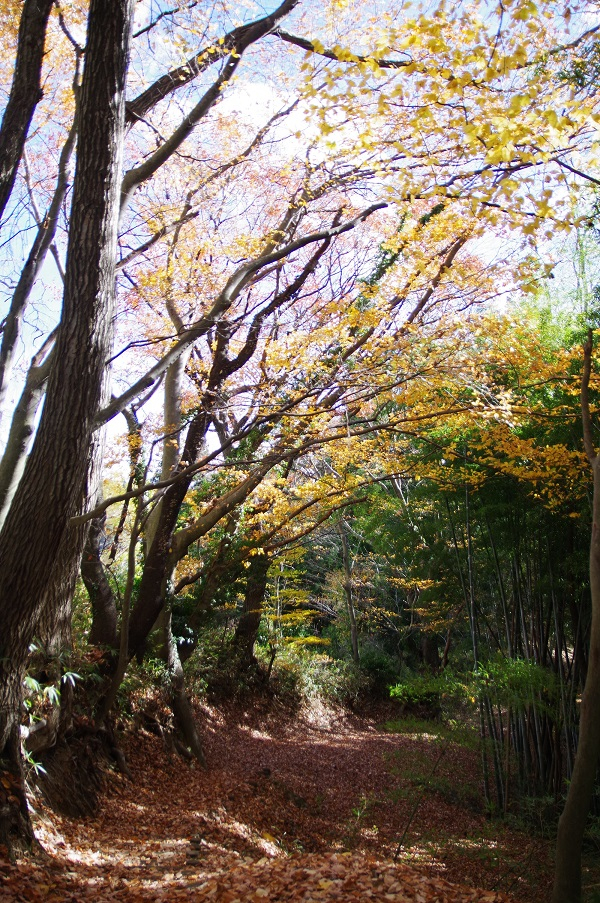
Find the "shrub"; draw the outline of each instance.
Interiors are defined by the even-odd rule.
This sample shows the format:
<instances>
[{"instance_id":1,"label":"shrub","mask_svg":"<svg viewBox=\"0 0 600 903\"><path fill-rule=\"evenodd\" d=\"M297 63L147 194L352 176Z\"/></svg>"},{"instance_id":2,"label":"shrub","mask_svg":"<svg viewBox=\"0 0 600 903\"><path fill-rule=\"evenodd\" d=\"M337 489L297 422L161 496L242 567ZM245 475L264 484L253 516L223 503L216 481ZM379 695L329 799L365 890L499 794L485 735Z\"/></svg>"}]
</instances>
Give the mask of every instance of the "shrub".
<instances>
[{"instance_id":1,"label":"shrub","mask_svg":"<svg viewBox=\"0 0 600 903\"><path fill-rule=\"evenodd\" d=\"M476 675L472 675L475 695L478 691L487 695L495 703L502 706L509 706L514 710L523 709L531 705L548 714L553 714L558 698L558 687L556 675L551 671L531 661L499 657L482 665Z\"/></svg>"},{"instance_id":2,"label":"shrub","mask_svg":"<svg viewBox=\"0 0 600 903\"><path fill-rule=\"evenodd\" d=\"M333 659L324 653L311 651L301 646L288 645L281 648L274 662L272 677L274 688L278 693L283 678L288 687L294 675L296 693L303 699L320 699L340 703L352 703L368 686L365 676L352 663Z\"/></svg>"},{"instance_id":3,"label":"shrub","mask_svg":"<svg viewBox=\"0 0 600 903\"><path fill-rule=\"evenodd\" d=\"M404 704L406 713L426 717L438 717L449 703L464 699L467 689L459 677L448 669L437 675L431 674L415 675L390 688L390 695Z\"/></svg>"},{"instance_id":4,"label":"shrub","mask_svg":"<svg viewBox=\"0 0 600 903\"><path fill-rule=\"evenodd\" d=\"M387 694L392 686L398 679L400 675L400 669L397 659L385 652L375 647L367 647L361 651L360 668L368 682L370 690L378 694Z\"/></svg>"},{"instance_id":5,"label":"shrub","mask_svg":"<svg viewBox=\"0 0 600 903\"><path fill-rule=\"evenodd\" d=\"M528 661L499 657L482 664L476 673L471 672L457 673L447 669L439 674L412 675L390 689L391 696L404 703L408 712L416 713L422 710L433 709L439 711L450 703L465 702L473 704L482 696L486 696L496 705L508 707L517 710L532 706L542 712L550 714L554 712L557 700L557 686L556 677L550 670Z\"/></svg>"}]
</instances>

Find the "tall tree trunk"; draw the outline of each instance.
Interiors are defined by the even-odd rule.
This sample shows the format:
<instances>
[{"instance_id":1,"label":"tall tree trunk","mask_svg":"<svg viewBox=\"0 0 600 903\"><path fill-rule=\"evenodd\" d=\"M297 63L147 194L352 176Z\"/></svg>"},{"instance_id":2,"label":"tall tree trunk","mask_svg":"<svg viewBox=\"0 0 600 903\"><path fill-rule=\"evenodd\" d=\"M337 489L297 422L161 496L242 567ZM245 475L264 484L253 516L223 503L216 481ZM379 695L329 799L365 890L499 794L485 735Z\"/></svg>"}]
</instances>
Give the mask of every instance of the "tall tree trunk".
<instances>
[{"instance_id":1,"label":"tall tree trunk","mask_svg":"<svg viewBox=\"0 0 600 903\"><path fill-rule=\"evenodd\" d=\"M581 399L585 450L593 472L592 532L590 550L590 582L592 609L589 662L581 706L578 746L564 809L559 822L556 847L555 874L552 903L581 903L581 856L583 837L592 796L600 757L600 505L600 458L593 445L588 393L592 359L592 333L590 329L584 349L584 365L582 381Z\"/></svg>"},{"instance_id":2,"label":"tall tree trunk","mask_svg":"<svg viewBox=\"0 0 600 903\"><path fill-rule=\"evenodd\" d=\"M182 383L189 354L184 354L172 363L165 375L163 418L164 435L162 449L161 480L167 480L176 470L180 457L180 436L183 423L182 406ZM171 627L171 613L165 606L159 614L153 629L158 629L160 636L160 656L167 662L169 651L169 635ZM161 522L162 499L153 509L147 520L144 536L145 547L148 553L152 546ZM175 329L179 332L183 331L183 324L176 311L170 296L167 300L167 306ZM167 586L172 577L172 568L168 568L163 579L163 586ZM179 230L175 234L174 247L178 238Z\"/></svg>"},{"instance_id":3,"label":"tall tree trunk","mask_svg":"<svg viewBox=\"0 0 600 903\"><path fill-rule=\"evenodd\" d=\"M41 84L41 71L48 18L53 4L53 0L25 0L22 11L18 36L16 65L10 95L4 114L0 131L0 221L11 194L34 111L42 95Z\"/></svg>"},{"instance_id":4,"label":"tall tree trunk","mask_svg":"<svg viewBox=\"0 0 600 903\"><path fill-rule=\"evenodd\" d=\"M37 415L43 397L53 355L48 355L43 363L38 363L43 356L43 350L33 358L27 375L25 385L13 414L4 452L0 461L0 530L4 522L25 467L27 453L34 434Z\"/></svg>"},{"instance_id":5,"label":"tall tree trunk","mask_svg":"<svg viewBox=\"0 0 600 903\"><path fill-rule=\"evenodd\" d=\"M0 773L2 777L0 784L0 845L7 848L10 857L13 858L15 852L30 848L34 838L28 811L26 796L23 790L23 777L21 757L21 742L19 718L14 713L19 713L22 705L22 674L14 670L3 678L2 703L10 714L7 719L3 711L0 715L8 723L4 725L2 755L0 759Z\"/></svg>"},{"instance_id":6,"label":"tall tree trunk","mask_svg":"<svg viewBox=\"0 0 600 903\"><path fill-rule=\"evenodd\" d=\"M168 603L160 612L157 625L160 633L161 654L170 676L170 702L176 726L193 756L205 768L206 762L192 707L185 688L185 677L176 641L172 631L172 606ZM166 373L163 417L165 436L163 444L161 479L166 480L175 472L180 456L180 431L182 427L182 383L189 354L184 354L171 365ZM152 513L147 524L146 540L151 549L160 522L161 502ZM167 305L173 324L178 331L183 331L184 326L170 297ZM172 571L169 567L162 586L167 586L172 577ZM177 243L178 233L177 229L173 245Z\"/></svg>"},{"instance_id":7,"label":"tall tree trunk","mask_svg":"<svg viewBox=\"0 0 600 903\"><path fill-rule=\"evenodd\" d=\"M62 318L56 346L56 363L50 375L46 401L36 439L0 536L0 621L3 627L0 652L0 772L17 785L0 813L0 832L9 846L31 842L31 829L14 820L14 809L25 805L17 738L21 712L21 687L29 646L35 634L55 620L55 601L47 586L69 533L69 519L80 511L85 497L92 433L112 341L119 189L121 181L125 82L133 0L92 0L89 13L86 61L81 91L80 134L72 207Z\"/></svg>"}]
</instances>

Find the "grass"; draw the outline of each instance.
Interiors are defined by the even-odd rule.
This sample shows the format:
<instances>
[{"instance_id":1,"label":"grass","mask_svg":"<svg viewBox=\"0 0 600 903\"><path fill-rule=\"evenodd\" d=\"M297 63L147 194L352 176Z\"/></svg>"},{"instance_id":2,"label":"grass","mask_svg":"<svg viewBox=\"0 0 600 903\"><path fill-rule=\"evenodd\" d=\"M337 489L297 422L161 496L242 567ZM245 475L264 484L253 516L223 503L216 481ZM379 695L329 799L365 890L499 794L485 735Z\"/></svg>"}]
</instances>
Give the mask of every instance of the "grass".
<instances>
[{"instance_id":1,"label":"grass","mask_svg":"<svg viewBox=\"0 0 600 903\"><path fill-rule=\"evenodd\" d=\"M453 742L467 749L477 749L480 741L477 731L472 725L461 723L455 720L440 721L420 718L413 716L409 716L398 720L389 720L380 725L377 729L390 733L396 733L404 735L414 735L419 739L437 741L448 741Z\"/></svg>"}]
</instances>

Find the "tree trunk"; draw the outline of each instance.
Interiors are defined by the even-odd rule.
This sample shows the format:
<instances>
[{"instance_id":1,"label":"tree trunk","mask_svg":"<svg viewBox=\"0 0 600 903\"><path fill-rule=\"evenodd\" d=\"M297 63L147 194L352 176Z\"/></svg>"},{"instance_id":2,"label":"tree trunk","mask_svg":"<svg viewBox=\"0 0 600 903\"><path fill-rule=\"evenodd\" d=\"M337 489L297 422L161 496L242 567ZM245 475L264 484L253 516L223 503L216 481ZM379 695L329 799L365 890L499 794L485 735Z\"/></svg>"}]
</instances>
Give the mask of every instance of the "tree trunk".
<instances>
[{"instance_id":1,"label":"tree trunk","mask_svg":"<svg viewBox=\"0 0 600 903\"><path fill-rule=\"evenodd\" d=\"M176 470L180 457L180 436L183 423L182 408L182 383L189 354L182 354L168 369L165 376L163 415L163 424L164 434L162 450L161 480L167 480ZM169 638L171 619L171 612L164 607L159 614L153 629L159 630L161 647L159 654L167 662L169 654ZM159 501L147 519L145 530L144 541L147 556L152 546L161 522L162 501ZM167 305L174 327L178 332L183 331L183 324L174 307L169 293ZM163 586L167 586L172 577L172 569L168 569L163 579ZM173 245L177 242L179 231L177 229Z\"/></svg>"},{"instance_id":2,"label":"tree trunk","mask_svg":"<svg viewBox=\"0 0 600 903\"><path fill-rule=\"evenodd\" d=\"M247 575L247 582L242 613L235 632L233 643L240 657L240 665L245 668L255 662L254 655L254 648L262 615L264 598L266 593L267 579L270 561L267 555L259 554L251 557Z\"/></svg>"},{"instance_id":3,"label":"tree trunk","mask_svg":"<svg viewBox=\"0 0 600 903\"><path fill-rule=\"evenodd\" d=\"M93 645L104 646L114 649L118 648L117 611L113 592L107 579L105 569L101 559L101 541L106 517L94 518L90 523L89 530L81 561L81 575L89 597L92 609L92 624L88 641Z\"/></svg>"},{"instance_id":4,"label":"tree trunk","mask_svg":"<svg viewBox=\"0 0 600 903\"><path fill-rule=\"evenodd\" d=\"M172 631L172 607L168 603L160 613L156 625L159 629L161 647L160 654L165 662L170 678L170 702L176 728L193 757L205 768L206 762L192 707L185 688L185 677L176 641ZM163 418L164 437L162 454L161 479L166 480L175 472L180 458L180 433L182 426L182 383L189 354L183 354L168 368L165 379ZM146 528L146 540L148 548L152 548L160 524L162 502L158 503L150 516ZM174 326L179 333L184 327L169 293L167 299L167 308ZM169 568L163 581L163 587L167 586L173 575ZM177 243L179 230L175 231L173 249Z\"/></svg>"},{"instance_id":5,"label":"tree trunk","mask_svg":"<svg viewBox=\"0 0 600 903\"><path fill-rule=\"evenodd\" d=\"M10 197L34 111L42 95L40 80L47 24L53 0L24 0L19 29L16 64L10 95L4 114L0 131L0 221Z\"/></svg>"},{"instance_id":6,"label":"tree trunk","mask_svg":"<svg viewBox=\"0 0 600 903\"><path fill-rule=\"evenodd\" d=\"M35 355L27 375L25 385L13 414L4 452L0 461L0 530L4 522L25 467L27 453L34 434L37 414L45 392L45 385L50 369L52 358L50 354L41 365L35 364L40 355Z\"/></svg>"},{"instance_id":7,"label":"tree trunk","mask_svg":"<svg viewBox=\"0 0 600 903\"><path fill-rule=\"evenodd\" d=\"M340 536L342 545L342 555L344 574L344 579L343 586L349 623L352 654L352 658L355 665L359 665L360 661L360 657L358 643L358 633L354 603L352 571L347 531L344 523L341 520L338 526L338 532Z\"/></svg>"},{"instance_id":8,"label":"tree trunk","mask_svg":"<svg viewBox=\"0 0 600 903\"><path fill-rule=\"evenodd\" d=\"M171 607L166 611L167 617L165 627L165 643L167 655L167 665L169 670L171 682L170 689L170 700L176 726L195 759L205 768L206 762L192 707L186 693L184 674L175 639L172 632Z\"/></svg>"},{"instance_id":9,"label":"tree trunk","mask_svg":"<svg viewBox=\"0 0 600 903\"><path fill-rule=\"evenodd\" d=\"M30 848L34 839L23 786L24 780L21 755L20 714L22 703L22 673L14 670L4 680L2 690L2 702L6 710L1 713L3 731L2 736L3 742L0 759L0 845L6 848L11 859L18 853Z\"/></svg>"},{"instance_id":10,"label":"tree trunk","mask_svg":"<svg viewBox=\"0 0 600 903\"><path fill-rule=\"evenodd\" d=\"M129 631L129 648L130 656L139 655L143 652L148 634L152 629L164 605L163 589L165 584L165 576L168 572L171 549L171 539L183 501L192 481L192 476L181 479L167 489L160 503L160 513L153 528L153 542L148 552L138 592L136 603L132 612ZM189 463L195 461L209 425L208 413L202 410L194 417L187 434L182 460Z\"/></svg>"},{"instance_id":11,"label":"tree trunk","mask_svg":"<svg viewBox=\"0 0 600 903\"><path fill-rule=\"evenodd\" d=\"M593 472L592 532L590 550L590 583L592 610L589 660L580 713L579 740L573 771L564 809L559 822L556 847L555 874L552 903L581 903L581 855L583 838L600 758L600 513L600 457L594 450L588 398L588 388L591 369L592 349L592 334L590 329L584 351L584 366L581 395L585 450Z\"/></svg>"},{"instance_id":12,"label":"tree trunk","mask_svg":"<svg viewBox=\"0 0 600 903\"><path fill-rule=\"evenodd\" d=\"M439 651L438 635L425 628L420 630L421 636L421 656L424 665L434 673L437 673L440 669L441 663Z\"/></svg>"},{"instance_id":13,"label":"tree trunk","mask_svg":"<svg viewBox=\"0 0 600 903\"><path fill-rule=\"evenodd\" d=\"M133 0L92 0L89 14L86 61L81 90L80 127L77 168L74 185L61 326L57 340L55 365L50 375L46 401L36 439L0 536L0 621L3 627L0 652L0 770L20 780L0 813L0 835L9 839L11 846L32 841L20 771L18 734L21 711L21 686L30 644L35 634L56 620L55 600L47 588L70 533L69 520L80 511L85 497L92 433L112 341L118 208L121 173L125 81Z\"/></svg>"}]
</instances>

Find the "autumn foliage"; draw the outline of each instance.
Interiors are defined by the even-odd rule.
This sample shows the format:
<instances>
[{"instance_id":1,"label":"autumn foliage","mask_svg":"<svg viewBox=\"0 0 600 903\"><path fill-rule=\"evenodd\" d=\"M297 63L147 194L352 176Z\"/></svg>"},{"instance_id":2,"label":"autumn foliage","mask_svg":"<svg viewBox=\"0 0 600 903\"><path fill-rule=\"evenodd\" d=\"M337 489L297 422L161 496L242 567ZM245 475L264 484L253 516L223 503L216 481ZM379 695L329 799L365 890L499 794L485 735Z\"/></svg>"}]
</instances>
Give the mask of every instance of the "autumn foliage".
<instances>
[{"instance_id":1,"label":"autumn foliage","mask_svg":"<svg viewBox=\"0 0 600 903\"><path fill-rule=\"evenodd\" d=\"M590 233L595 220L598 42L595 4L583 2L420 3L287 0L267 12L255 5L95 1L62 6L26 0L0 12L6 46L0 76L5 111L0 130L0 214L4 314L0 351L0 404L4 437L0 472L0 618L4 626L0 662L0 766L11 793L0 835L6 847L32 844L20 752L60 747L87 725L122 764L113 724L133 663L158 662L180 752L207 764L188 688L221 627L229 678L269 684L289 652L323 664L350 652L358 688L370 665L371 690L385 691L408 667L473 672L487 805L506 813L515 794L562 793L576 752L577 696L587 671L588 620L572 599L589 601L577 555L587 526L588 483L578 407L581 329L594 325L593 293L552 337L543 325L542 300L555 273L554 249ZM553 677L537 685L530 702L495 697L482 675L507 673L520 658ZM61 704L22 725L23 681L34 669L62 689ZM93 665L95 680L64 690L73 654ZM565 531L569 555L554 559Z\"/></svg>"}]
</instances>

